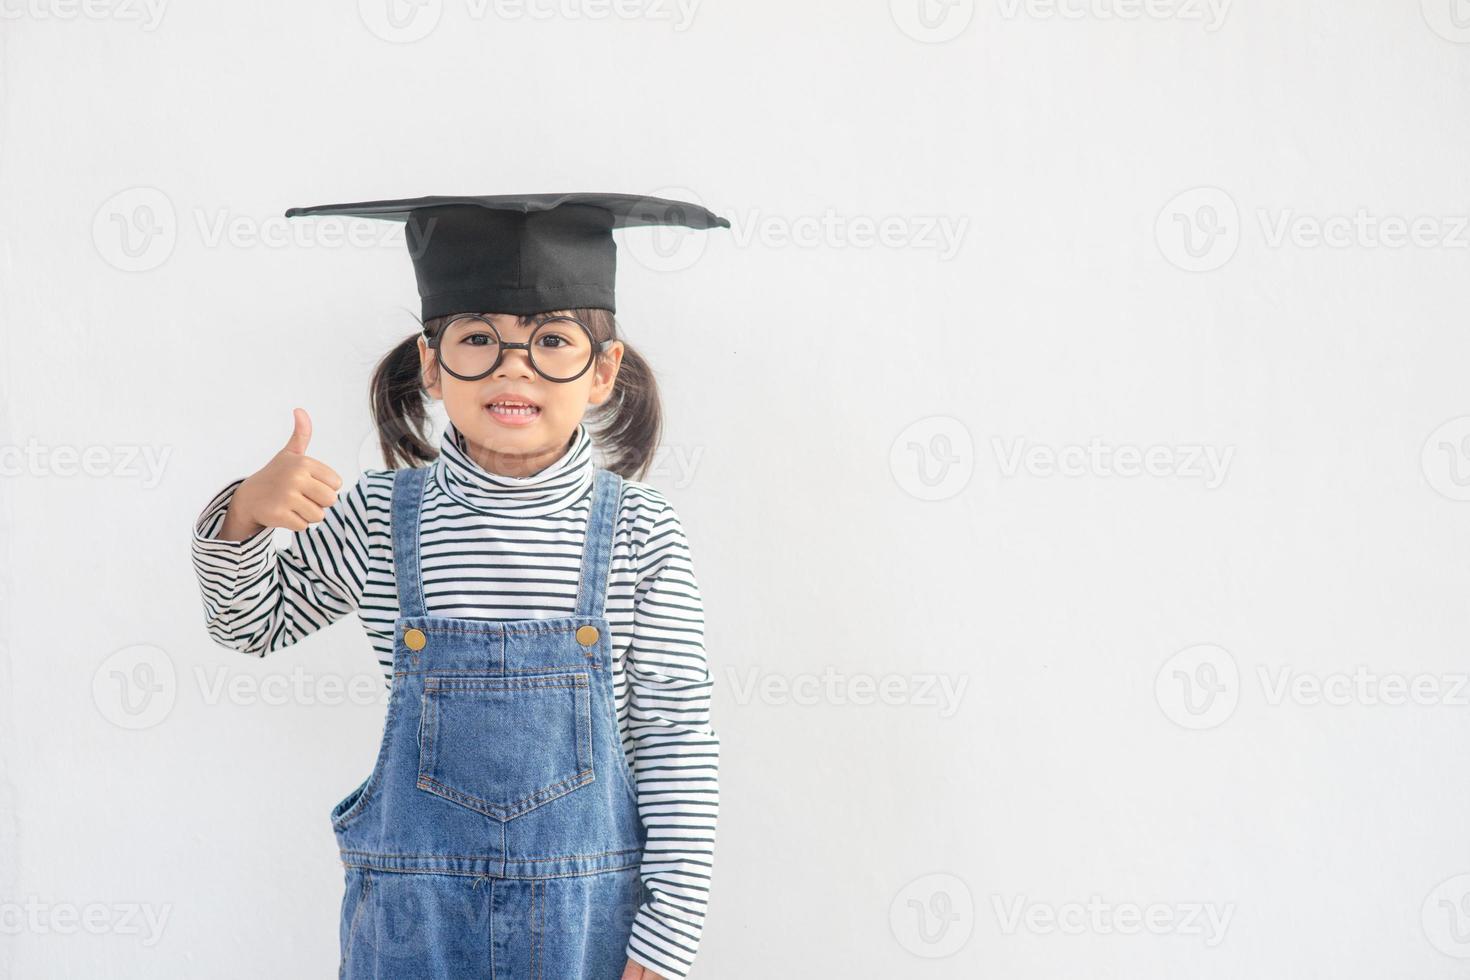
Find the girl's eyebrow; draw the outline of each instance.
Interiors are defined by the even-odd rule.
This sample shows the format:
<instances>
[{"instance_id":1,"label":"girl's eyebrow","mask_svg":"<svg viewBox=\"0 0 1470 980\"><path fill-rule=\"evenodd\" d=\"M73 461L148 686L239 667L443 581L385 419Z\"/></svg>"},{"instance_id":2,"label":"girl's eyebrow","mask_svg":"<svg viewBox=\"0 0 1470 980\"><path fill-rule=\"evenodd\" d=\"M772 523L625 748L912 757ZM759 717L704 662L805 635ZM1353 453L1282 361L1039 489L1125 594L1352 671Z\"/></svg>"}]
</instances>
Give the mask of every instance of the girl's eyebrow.
<instances>
[{"instance_id":1,"label":"girl's eyebrow","mask_svg":"<svg viewBox=\"0 0 1470 980\"><path fill-rule=\"evenodd\" d=\"M556 311L548 311L531 314L520 314L516 315L517 322L521 324L532 323L540 323L547 319L571 314L571 310L558 310ZM488 318L494 314L482 313L478 315Z\"/></svg>"}]
</instances>

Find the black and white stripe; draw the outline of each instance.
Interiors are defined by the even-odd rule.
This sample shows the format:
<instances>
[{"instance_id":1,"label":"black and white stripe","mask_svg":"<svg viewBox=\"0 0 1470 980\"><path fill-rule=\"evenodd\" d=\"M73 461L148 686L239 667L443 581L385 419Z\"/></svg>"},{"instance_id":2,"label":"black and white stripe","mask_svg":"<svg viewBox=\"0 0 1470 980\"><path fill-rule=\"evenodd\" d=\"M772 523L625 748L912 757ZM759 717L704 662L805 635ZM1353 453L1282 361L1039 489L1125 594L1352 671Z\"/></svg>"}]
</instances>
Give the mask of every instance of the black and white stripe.
<instances>
[{"instance_id":1,"label":"black and white stripe","mask_svg":"<svg viewBox=\"0 0 1470 980\"><path fill-rule=\"evenodd\" d=\"M704 648L702 602L687 540L677 514L657 489L641 482L625 480L609 573L607 610L615 658L613 680L623 747L635 774L639 811L648 833L642 873L654 897L634 920L627 955L667 977L686 977L698 946L708 898L718 806L717 774L719 739L709 720L711 685ZM425 602L432 615L510 620L564 616L573 614L593 476L592 444L585 425L579 425L565 456L531 477L511 478L488 472L466 454L462 438L451 422L445 429L424 500L421 546ZM273 549L271 528L238 543L215 539L240 478L221 489L194 522L193 555L209 635L224 647L259 656L292 644L355 610L376 652L386 685L391 686L394 620L398 617L390 522L393 470L370 469L329 508L324 520L292 535L289 548Z\"/></svg>"}]
</instances>

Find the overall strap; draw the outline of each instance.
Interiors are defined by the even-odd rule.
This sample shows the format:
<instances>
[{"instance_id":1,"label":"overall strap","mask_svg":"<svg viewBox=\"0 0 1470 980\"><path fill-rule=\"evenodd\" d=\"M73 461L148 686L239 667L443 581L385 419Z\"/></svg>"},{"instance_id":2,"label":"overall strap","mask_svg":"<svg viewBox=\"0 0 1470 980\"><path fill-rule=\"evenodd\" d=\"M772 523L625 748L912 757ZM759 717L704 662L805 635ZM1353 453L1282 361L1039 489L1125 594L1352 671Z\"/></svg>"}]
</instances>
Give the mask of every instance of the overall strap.
<instances>
[{"instance_id":1,"label":"overall strap","mask_svg":"<svg viewBox=\"0 0 1470 980\"><path fill-rule=\"evenodd\" d=\"M601 618L604 614L608 576L623 481L621 475L603 468L597 468L595 472L580 573L579 587L575 616Z\"/></svg>"},{"instance_id":2,"label":"overall strap","mask_svg":"<svg viewBox=\"0 0 1470 980\"><path fill-rule=\"evenodd\" d=\"M422 586L420 558L420 514L424 489L432 464L424 466L400 469L395 472L392 496L391 524L395 575L400 617L415 617L427 615Z\"/></svg>"}]
</instances>

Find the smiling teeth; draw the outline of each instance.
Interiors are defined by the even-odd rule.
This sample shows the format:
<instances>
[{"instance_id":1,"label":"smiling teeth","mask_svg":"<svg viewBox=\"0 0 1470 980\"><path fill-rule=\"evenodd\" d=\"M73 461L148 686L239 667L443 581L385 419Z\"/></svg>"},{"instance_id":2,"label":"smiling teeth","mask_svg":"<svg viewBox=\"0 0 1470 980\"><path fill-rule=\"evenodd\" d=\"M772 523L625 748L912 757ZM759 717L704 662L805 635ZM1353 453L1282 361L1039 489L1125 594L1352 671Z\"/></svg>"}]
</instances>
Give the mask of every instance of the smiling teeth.
<instances>
[{"instance_id":1,"label":"smiling teeth","mask_svg":"<svg viewBox=\"0 0 1470 980\"><path fill-rule=\"evenodd\" d=\"M534 406L514 406L503 404L493 404L492 410L505 414L528 415L536 414L537 410Z\"/></svg>"}]
</instances>

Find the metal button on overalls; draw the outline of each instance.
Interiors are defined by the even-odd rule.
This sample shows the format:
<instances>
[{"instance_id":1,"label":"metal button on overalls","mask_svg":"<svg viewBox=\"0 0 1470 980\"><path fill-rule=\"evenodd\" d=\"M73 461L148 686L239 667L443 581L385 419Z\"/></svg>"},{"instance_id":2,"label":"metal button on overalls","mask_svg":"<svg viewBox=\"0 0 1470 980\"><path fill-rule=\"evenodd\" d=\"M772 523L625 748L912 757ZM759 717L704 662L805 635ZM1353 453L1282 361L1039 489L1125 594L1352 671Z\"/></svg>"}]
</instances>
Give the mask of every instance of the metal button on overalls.
<instances>
[{"instance_id":1,"label":"metal button on overalls","mask_svg":"<svg viewBox=\"0 0 1470 980\"><path fill-rule=\"evenodd\" d=\"M432 616L425 609L419 543L421 503L431 465L396 472L391 517L399 612L392 688L379 751L372 773L330 813L346 876L340 922L341 977L613 979L621 975L634 913L647 897L639 871L646 838L617 724L609 645L597 645L608 632L605 599L622 478L609 470L595 469L575 612L569 617L507 621Z\"/></svg>"}]
</instances>

